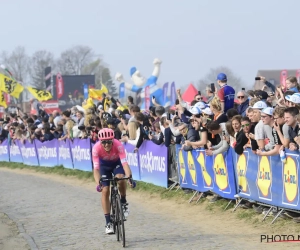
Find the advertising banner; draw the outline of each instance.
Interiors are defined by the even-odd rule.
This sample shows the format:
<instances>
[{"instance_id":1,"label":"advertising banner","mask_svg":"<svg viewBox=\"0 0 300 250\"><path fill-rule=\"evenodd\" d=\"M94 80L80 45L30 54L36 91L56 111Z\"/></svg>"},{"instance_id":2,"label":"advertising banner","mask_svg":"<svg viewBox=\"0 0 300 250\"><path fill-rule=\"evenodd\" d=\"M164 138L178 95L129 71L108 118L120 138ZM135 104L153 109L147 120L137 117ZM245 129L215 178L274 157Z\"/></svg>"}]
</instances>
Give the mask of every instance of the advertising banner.
<instances>
[{"instance_id":1,"label":"advertising banner","mask_svg":"<svg viewBox=\"0 0 300 250\"><path fill-rule=\"evenodd\" d=\"M127 162L129 165L132 172L133 179L136 180L140 180L140 175L139 160L138 153L134 153L134 150L136 148L132 145L128 143L124 144L124 146L126 154Z\"/></svg>"},{"instance_id":2,"label":"advertising banner","mask_svg":"<svg viewBox=\"0 0 300 250\"><path fill-rule=\"evenodd\" d=\"M11 143L9 149L10 161L21 163L23 163L23 160L20 149L17 143L17 141L11 141Z\"/></svg>"},{"instance_id":3,"label":"advertising banner","mask_svg":"<svg viewBox=\"0 0 300 250\"><path fill-rule=\"evenodd\" d=\"M151 183L158 186L167 187L168 181L168 153L166 145L157 145L150 141L145 140L139 149L140 174L141 180L145 182Z\"/></svg>"},{"instance_id":4,"label":"advertising banner","mask_svg":"<svg viewBox=\"0 0 300 250\"><path fill-rule=\"evenodd\" d=\"M70 144L72 155L74 169L76 169L84 171L92 171L92 167L91 148L90 139L77 139L77 138L72 141L70 141Z\"/></svg>"},{"instance_id":5,"label":"advertising banner","mask_svg":"<svg viewBox=\"0 0 300 250\"><path fill-rule=\"evenodd\" d=\"M73 163L71 150L70 146L70 142L68 138L66 141L62 140L59 140L58 143L58 165L61 165L66 168L73 169Z\"/></svg>"},{"instance_id":6,"label":"advertising banner","mask_svg":"<svg viewBox=\"0 0 300 250\"><path fill-rule=\"evenodd\" d=\"M35 143L33 140L32 142L28 141L24 141L23 143L20 141L18 141L17 144L19 146L23 160L23 163L30 166L39 166L39 163L36 148Z\"/></svg>"},{"instance_id":7,"label":"advertising banner","mask_svg":"<svg viewBox=\"0 0 300 250\"><path fill-rule=\"evenodd\" d=\"M299 202L299 180L298 176L299 170L299 155L294 152L287 150L286 153L286 163L282 162L279 155L269 157L265 156L258 156L252 153L252 151L247 149L241 156L235 154L236 159L235 163L236 175L238 186L238 192L241 197L258 201L275 206L293 209L300 209Z\"/></svg>"},{"instance_id":8,"label":"advertising banner","mask_svg":"<svg viewBox=\"0 0 300 250\"><path fill-rule=\"evenodd\" d=\"M49 167L53 167L58 165L58 141L56 140L49 141L43 142L38 141L40 140L35 140L35 143L38 155L39 165L42 166Z\"/></svg>"},{"instance_id":9,"label":"advertising banner","mask_svg":"<svg viewBox=\"0 0 300 250\"><path fill-rule=\"evenodd\" d=\"M7 139L3 141L0 145L0 161L7 162L9 162L10 161L9 156L10 156L9 152L9 148L8 141Z\"/></svg>"}]
</instances>

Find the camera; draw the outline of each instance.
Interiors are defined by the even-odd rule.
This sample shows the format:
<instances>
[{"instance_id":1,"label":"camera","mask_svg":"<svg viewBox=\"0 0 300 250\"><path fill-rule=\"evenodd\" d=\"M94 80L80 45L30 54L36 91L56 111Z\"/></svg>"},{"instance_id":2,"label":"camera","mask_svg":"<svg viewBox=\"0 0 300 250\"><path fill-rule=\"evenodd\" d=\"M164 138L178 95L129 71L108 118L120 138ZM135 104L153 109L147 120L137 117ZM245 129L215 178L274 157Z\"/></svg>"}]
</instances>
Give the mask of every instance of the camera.
<instances>
[{"instance_id":1,"label":"camera","mask_svg":"<svg viewBox=\"0 0 300 250\"><path fill-rule=\"evenodd\" d=\"M261 77L255 77L255 81L261 80Z\"/></svg>"},{"instance_id":2,"label":"camera","mask_svg":"<svg viewBox=\"0 0 300 250\"><path fill-rule=\"evenodd\" d=\"M171 114L169 113L167 113L167 120L171 120Z\"/></svg>"}]
</instances>

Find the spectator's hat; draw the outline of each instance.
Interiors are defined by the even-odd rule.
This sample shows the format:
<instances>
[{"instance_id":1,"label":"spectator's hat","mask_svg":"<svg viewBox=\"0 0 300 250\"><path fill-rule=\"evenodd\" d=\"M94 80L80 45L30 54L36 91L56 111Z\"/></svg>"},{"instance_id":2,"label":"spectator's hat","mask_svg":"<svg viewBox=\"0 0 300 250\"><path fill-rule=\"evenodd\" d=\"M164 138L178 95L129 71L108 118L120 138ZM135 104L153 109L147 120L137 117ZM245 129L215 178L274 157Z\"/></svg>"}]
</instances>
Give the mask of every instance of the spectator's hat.
<instances>
[{"instance_id":1,"label":"spectator's hat","mask_svg":"<svg viewBox=\"0 0 300 250\"><path fill-rule=\"evenodd\" d=\"M271 116L273 115L274 108L268 107L265 108L260 112Z\"/></svg>"},{"instance_id":2,"label":"spectator's hat","mask_svg":"<svg viewBox=\"0 0 300 250\"><path fill-rule=\"evenodd\" d=\"M225 81L227 81L227 77L225 73L219 73L216 80Z\"/></svg>"},{"instance_id":3,"label":"spectator's hat","mask_svg":"<svg viewBox=\"0 0 300 250\"><path fill-rule=\"evenodd\" d=\"M263 109L267 108L267 104L266 103L262 101L259 101L255 103L252 108L255 109Z\"/></svg>"},{"instance_id":4,"label":"spectator's hat","mask_svg":"<svg viewBox=\"0 0 300 250\"><path fill-rule=\"evenodd\" d=\"M98 108L98 110L103 110L103 105L99 105Z\"/></svg>"},{"instance_id":5,"label":"spectator's hat","mask_svg":"<svg viewBox=\"0 0 300 250\"><path fill-rule=\"evenodd\" d=\"M79 111L84 112L85 111L84 108L78 105L76 105L76 107Z\"/></svg>"},{"instance_id":6,"label":"spectator's hat","mask_svg":"<svg viewBox=\"0 0 300 250\"><path fill-rule=\"evenodd\" d=\"M195 106L193 107L188 111L194 115L198 115L201 114L202 110L198 107Z\"/></svg>"},{"instance_id":7,"label":"spectator's hat","mask_svg":"<svg viewBox=\"0 0 300 250\"><path fill-rule=\"evenodd\" d=\"M296 93L290 96L290 100L289 101L296 104L300 104L300 94L298 93Z\"/></svg>"},{"instance_id":8,"label":"spectator's hat","mask_svg":"<svg viewBox=\"0 0 300 250\"><path fill-rule=\"evenodd\" d=\"M209 107L206 107L206 108L202 110L202 113L209 115L213 115L213 113Z\"/></svg>"}]
</instances>

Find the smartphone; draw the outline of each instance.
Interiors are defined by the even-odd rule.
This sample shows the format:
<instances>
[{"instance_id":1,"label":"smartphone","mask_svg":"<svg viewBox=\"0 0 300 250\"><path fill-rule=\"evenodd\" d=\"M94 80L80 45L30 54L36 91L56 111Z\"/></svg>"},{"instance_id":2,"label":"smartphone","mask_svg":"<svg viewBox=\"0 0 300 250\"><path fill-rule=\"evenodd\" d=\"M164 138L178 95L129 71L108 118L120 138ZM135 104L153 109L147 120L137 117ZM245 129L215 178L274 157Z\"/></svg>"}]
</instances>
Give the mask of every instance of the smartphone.
<instances>
[{"instance_id":1,"label":"smartphone","mask_svg":"<svg viewBox=\"0 0 300 250\"><path fill-rule=\"evenodd\" d=\"M155 96L152 96L152 99L155 99Z\"/></svg>"},{"instance_id":2,"label":"smartphone","mask_svg":"<svg viewBox=\"0 0 300 250\"><path fill-rule=\"evenodd\" d=\"M167 120L171 120L171 114L169 113L167 113Z\"/></svg>"},{"instance_id":3,"label":"smartphone","mask_svg":"<svg viewBox=\"0 0 300 250\"><path fill-rule=\"evenodd\" d=\"M215 90L215 84L213 83L211 83L211 90L214 94Z\"/></svg>"},{"instance_id":4,"label":"smartphone","mask_svg":"<svg viewBox=\"0 0 300 250\"><path fill-rule=\"evenodd\" d=\"M261 80L261 77L255 77L255 79L256 81Z\"/></svg>"},{"instance_id":5,"label":"smartphone","mask_svg":"<svg viewBox=\"0 0 300 250\"><path fill-rule=\"evenodd\" d=\"M178 116L178 111L175 111L175 116Z\"/></svg>"},{"instance_id":6,"label":"smartphone","mask_svg":"<svg viewBox=\"0 0 300 250\"><path fill-rule=\"evenodd\" d=\"M245 91L245 88L243 88L241 89Z\"/></svg>"},{"instance_id":7,"label":"smartphone","mask_svg":"<svg viewBox=\"0 0 300 250\"><path fill-rule=\"evenodd\" d=\"M201 91L198 91L198 95L201 95Z\"/></svg>"}]
</instances>

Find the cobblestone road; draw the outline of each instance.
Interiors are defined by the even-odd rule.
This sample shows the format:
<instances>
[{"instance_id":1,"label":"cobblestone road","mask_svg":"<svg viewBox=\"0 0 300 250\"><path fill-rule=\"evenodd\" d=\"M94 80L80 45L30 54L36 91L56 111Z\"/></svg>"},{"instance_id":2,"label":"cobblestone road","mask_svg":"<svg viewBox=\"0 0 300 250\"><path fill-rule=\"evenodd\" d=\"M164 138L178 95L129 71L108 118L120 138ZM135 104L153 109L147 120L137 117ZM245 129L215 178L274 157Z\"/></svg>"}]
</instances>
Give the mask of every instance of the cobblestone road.
<instances>
[{"instance_id":1,"label":"cobblestone road","mask_svg":"<svg viewBox=\"0 0 300 250\"><path fill-rule=\"evenodd\" d=\"M17 224L22 224L32 249L111 249L122 249L120 244L116 240L115 236L108 236L104 234L104 221L103 214L100 208L99 195L95 192L80 187L68 185L63 183L31 175L22 175L0 170L0 211L12 216ZM130 216L126 224L127 249L243 249L259 249L263 246L253 242L246 244L244 240L239 240L217 232L213 234L207 234L204 228L205 222L201 225L194 226L187 223L170 221L165 215L159 213L159 205L156 212L147 210L143 205L130 201Z\"/></svg>"}]
</instances>

